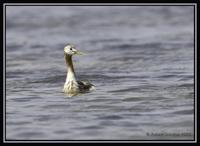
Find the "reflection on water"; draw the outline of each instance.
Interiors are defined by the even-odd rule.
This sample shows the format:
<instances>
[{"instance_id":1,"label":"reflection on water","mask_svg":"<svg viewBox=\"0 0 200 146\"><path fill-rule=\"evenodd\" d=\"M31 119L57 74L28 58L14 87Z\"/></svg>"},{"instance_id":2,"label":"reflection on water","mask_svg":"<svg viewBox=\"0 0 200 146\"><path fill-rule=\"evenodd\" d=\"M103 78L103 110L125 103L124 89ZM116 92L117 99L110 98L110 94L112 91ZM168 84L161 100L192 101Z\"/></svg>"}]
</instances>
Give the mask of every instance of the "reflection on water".
<instances>
[{"instance_id":1,"label":"reflection on water","mask_svg":"<svg viewBox=\"0 0 200 146\"><path fill-rule=\"evenodd\" d=\"M89 139L104 140L109 139L140 140L163 139L161 140L176 139L193 139L194 111L194 80L193 13L193 6L131 6L127 7L123 6L49 6L6 6L6 138L14 140L56 140ZM76 44L77 49L89 54L85 56L76 56L73 58L76 74L79 80L88 80L96 86L96 91L77 95L68 99L62 91L66 75L66 69L63 52L63 47L68 43ZM186 133L190 134L178 136L166 136L148 135L152 133L173 133L177 134Z\"/></svg>"}]
</instances>

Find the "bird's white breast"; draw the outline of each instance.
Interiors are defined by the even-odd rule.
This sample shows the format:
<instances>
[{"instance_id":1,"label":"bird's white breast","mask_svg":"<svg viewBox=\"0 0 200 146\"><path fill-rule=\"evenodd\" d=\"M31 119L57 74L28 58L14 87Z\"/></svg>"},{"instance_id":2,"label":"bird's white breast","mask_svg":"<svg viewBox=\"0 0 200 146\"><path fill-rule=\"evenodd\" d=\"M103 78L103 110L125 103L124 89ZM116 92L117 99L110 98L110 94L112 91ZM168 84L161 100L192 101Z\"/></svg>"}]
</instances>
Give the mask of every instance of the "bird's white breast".
<instances>
[{"instance_id":1,"label":"bird's white breast","mask_svg":"<svg viewBox=\"0 0 200 146\"><path fill-rule=\"evenodd\" d=\"M70 80L72 81L66 81L64 85L63 92L68 93L75 93L79 92L79 90L78 85L76 81Z\"/></svg>"}]
</instances>

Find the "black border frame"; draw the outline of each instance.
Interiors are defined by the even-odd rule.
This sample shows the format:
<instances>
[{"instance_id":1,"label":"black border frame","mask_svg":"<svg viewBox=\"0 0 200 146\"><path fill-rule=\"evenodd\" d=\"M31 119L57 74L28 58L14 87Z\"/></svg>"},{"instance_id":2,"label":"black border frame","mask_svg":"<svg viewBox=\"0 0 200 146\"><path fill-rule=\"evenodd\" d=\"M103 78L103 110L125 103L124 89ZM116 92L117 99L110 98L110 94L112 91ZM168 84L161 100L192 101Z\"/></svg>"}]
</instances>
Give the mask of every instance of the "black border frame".
<instances>
[{"instance_id":1,"label":"black border frame","mask_svg":"<svg viewBox=\"0 0 200 146\"><path fill-rule=\"evenodd\" d=\"M3 36L5 37L4 43L4 47L3 51L5 51L3 55L4 55L3 58L4 56L5 69L3 73L5 73L5 82L2 84L5 84L5 88L4 95L5 99L3 99L5 104L3 107L4 109L3 113L5 118L5 120L3 124L4 128L5 128L3 132L3 141L6 142L53 142L62 142L60 143L67 142L114 142L120 142L118 141L125 142L194 142L198 139L196 139L197 135L195 128L196 127L197 128L196 122L197 116L196 118L197 113L197 109L196 105L197 99L196 101L197 93L195 92L196 88L196 68L195 68L197 63L195 59L197 59L195 55L197 55L195 53L197 50L197 43L196 45L197 37L197 25L196 27L197 19L197 4L195 3L184 3L172 4L174 3L167 4L169 3L157 4L158 3L148 4L144 3L138 4L137 3L133 4L127 3L129 4L118 4L120 3L114 4L105 4L107 3L99 4L87 4L89 3L83 4L74 4L60 3L62 4L56 3L58 4L50 3L33 3L29 4L25 3L26 4L16 3L5 3L3 6L3 25L5 28L5 32L3 32ZM163 139L157 140L111 140L85 140L65 140L24 140L26 139L18 140L6 139L6 10L6 6L193 6L194 8L194 55L194 131L193 140L189 139L191 140L161 140Z\"/></svg>"}]
</instances>

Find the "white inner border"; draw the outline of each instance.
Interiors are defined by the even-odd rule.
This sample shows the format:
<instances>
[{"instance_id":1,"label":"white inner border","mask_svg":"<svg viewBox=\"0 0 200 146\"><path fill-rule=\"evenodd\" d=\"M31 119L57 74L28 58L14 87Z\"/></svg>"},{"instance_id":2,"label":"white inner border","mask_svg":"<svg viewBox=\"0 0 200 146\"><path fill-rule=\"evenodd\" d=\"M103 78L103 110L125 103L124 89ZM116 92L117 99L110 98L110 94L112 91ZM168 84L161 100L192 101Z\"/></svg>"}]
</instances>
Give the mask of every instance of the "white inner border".
<instances>
[{"instance_id":1,"label":"white inner border","mask_svg":"<svg viewBox=\"0 0 200 146\"><path fill-rule=\"evenodd\" d=\"M5 46L6 42L5 33L6 32L5 27L5 17L6 19L5 12L5 7L11 5L17 5L15 6L22 5L35 5L40 6L44 5L45 6L64 5L68 6L72 5L76 5L80 6L81 5L85 6L94 5L96 6L101 5L107 5L105 6L111 5L122 6L124 5L129 6L127 5L134 6L142 5L145 6L150 6L161 5L165 6L170 5L179 6L183 5L194 6L195 10L194 18L195 20L195 29L194 27L195 33L194 31L195 37L194 35L195 42L194 46L195 56L194 64L195 66L195 70L194 74L195 78L194 85L195 83L195 110L194 108L195 116L195 123L194 127L195 129L194 133L195 135L194 140L188 141L181 140L181 141L176 140L170 141L163 141L155 140L147 141L149 140L141 141L137 140L121 141L112 141L106 140L96 141L80 141L82 140L72 141L68 140L64 141L60 140L61 141L50 141L46 140L42 141L33 140L35 141L30 140L26 141L20 140L13 141L15 140L10 141L5 139L6 138L5 133L5 119L6 115L5 110L5 102L6 98L5 91L5 87L4 85L3 88L3 141L6 143L17 143L15 142L22 143L20 142L27 143L31 143L29 142L38 143L44 143L48 142L55 143L64 143L68 142L77 143L89 143L87 142L93 143L100 142L98 143L108 142L115 143L113 142L120 143L129 143L133 142L138 143L161 143L159 142L166 143L175 143L173 142L182 143L192 143L196 142L197 138L197 75L197 48L197 4L195 3L148 3L4 3L3 6L3 70L4 68L3 77L3 82L5 86L5 83L6 78L5 73L5 66L6 68L5 59Z\"/></svg>"}]
</instances>

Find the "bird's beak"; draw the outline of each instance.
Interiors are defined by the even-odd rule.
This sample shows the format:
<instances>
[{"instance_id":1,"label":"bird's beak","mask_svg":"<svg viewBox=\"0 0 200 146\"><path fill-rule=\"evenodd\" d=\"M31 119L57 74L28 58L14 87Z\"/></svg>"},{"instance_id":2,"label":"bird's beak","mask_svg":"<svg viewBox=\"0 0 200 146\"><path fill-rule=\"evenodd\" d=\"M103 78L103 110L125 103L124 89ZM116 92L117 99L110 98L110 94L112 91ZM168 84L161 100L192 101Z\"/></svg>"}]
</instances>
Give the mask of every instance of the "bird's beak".
<instances>
[{"instance_id":1,"label":"bird's beak","mask_svg":"<svg viewBox=\"0 0 200 146\"><path fill-rule=\"evenodd\" d=\"M75 53L78 55L85 55L85 53L78 51Z\"/></svg>"},{"instance_id":2,"label":"bird's beak","mask_svg":"<svg viewBox=\"0 0 200 146\"><path fill-rule=\"evenodd\" d=\"M79 55L84 55L86 54L77 50L73 52L76 54Z\"/></svg>"}]
</instances>

